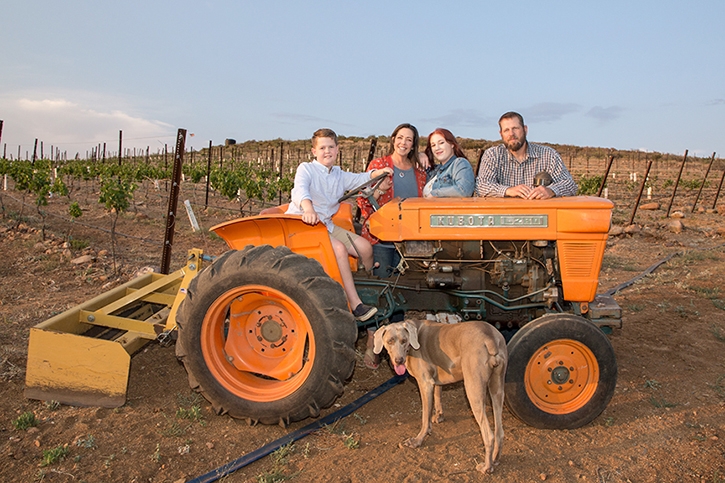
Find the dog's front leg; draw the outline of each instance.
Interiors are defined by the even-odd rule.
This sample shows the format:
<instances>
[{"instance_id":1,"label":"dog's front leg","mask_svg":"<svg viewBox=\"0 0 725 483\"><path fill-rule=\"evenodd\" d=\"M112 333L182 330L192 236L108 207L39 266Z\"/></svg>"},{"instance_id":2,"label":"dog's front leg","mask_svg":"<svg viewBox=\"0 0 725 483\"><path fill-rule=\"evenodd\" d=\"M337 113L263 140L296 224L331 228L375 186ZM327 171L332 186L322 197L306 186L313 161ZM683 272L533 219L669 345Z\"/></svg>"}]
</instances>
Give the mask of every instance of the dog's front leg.
<instances>
[{"instance_id":1,"label":"dog's front leg","mask_svg":"<svg viewBox=\"0 0 725 483\"><path fill-rule=\"evenodd\" d=\"M444 420L441 399L441 395L442 387L439 385L435 385L434 394L434 412L431 420L435 423L440 423Z\"/></svg>"},{"instance_id":2,"label":"dog's front leg","mask_svg":"<svg viewBox=\"0 0 725 483\"><path fill-rule=\"evenodd\" d=\"M414 448L420 447L424 439L431 432L431 412L433 408L434 389L436 386L431 382L419 381L419 390L421 395L422 409L422 426L420 431L416 437L407 439L399 445L404 446Z\"/></svg>"}]
</instances>

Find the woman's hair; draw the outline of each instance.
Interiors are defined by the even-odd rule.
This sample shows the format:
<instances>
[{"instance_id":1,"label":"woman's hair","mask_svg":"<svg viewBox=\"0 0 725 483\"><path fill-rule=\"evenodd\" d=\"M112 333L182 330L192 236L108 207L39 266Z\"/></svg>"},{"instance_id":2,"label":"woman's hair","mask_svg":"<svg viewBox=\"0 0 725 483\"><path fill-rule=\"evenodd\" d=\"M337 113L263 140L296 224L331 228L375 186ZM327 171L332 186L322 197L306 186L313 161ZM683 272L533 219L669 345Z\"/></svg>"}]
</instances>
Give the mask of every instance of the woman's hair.
<instances>
[{"instance_id":1,"label":"woman's hair","mask_svg":"<svg viewBox=\"0 0 725 483\"><path fill-rule=\"evenodd\" d=\"M435 157L432 152L431 141L431 137L436 134L442 136L448 143L452 145L455 156L467 159L463 150L453 134L449 130L442 128L438 128L429 134L427 140L427 144L425 149L425 153L431 163L435 163L436 161Z\"/></svg>"},{"instance_id":2,"label":"woman's hair","mask_svg":"<svg viewBox=\"0 0 725 483\"><path fill-rule=\"evenodd\" d=\"M408 160L415 166L419 166L418 150L419 146L419 140L420 140L418 131L415 126L408 123L404 123L397 126L392 133L390 137L390 141L388 151L386 155L391 155L394 151L394 142L397 135L401 129L405 128L410 129L413 133L413 145L407 156Z\"/></svg>"}]
</instances>

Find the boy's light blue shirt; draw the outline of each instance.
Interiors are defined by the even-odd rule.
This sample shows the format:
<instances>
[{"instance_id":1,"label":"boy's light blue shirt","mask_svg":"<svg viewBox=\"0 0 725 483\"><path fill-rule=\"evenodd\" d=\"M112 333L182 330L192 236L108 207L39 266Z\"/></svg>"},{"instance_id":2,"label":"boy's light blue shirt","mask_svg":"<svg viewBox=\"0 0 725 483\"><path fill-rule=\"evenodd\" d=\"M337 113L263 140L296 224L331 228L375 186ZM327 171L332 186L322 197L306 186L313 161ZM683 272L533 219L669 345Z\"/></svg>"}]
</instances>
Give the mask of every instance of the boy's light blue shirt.
<instances>
[{"instance_id":1,"label":"boy's light blue shirt","mask_svg":"<svg viewBox=\"0 0 725 483\"><path fill-rule=\"evenodd\" d=\"M294 182L294 186L291 192L291 202L286 214L303 214L300 205L303 200L308 199L312 202L314 209L317 213L321 222L325 224L329 232L332 232L334 226L331 219L339 208L338 200L346 191L356 187L370 180L372 172L354 173L345 172L338 166L334 166L329 169L315 159L310 162L301 163L297 169Z\"/></svg>"}]
</instances>

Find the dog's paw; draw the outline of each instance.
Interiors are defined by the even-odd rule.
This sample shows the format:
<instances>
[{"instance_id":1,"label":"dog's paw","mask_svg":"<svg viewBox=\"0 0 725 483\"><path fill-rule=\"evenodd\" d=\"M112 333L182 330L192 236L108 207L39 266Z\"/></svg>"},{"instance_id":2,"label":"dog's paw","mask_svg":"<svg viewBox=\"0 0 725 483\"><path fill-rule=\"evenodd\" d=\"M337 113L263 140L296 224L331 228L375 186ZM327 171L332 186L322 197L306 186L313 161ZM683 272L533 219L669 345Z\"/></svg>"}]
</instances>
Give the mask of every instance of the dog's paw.
<instances>
[{"instance_id":1,"label":"dog's paw","mask_svg":"<svg viewBox=\"0 0 725 483\"><path fill-rule=\"evenodd\" d=\"M403 448L407 447L410 448L417 448L421 446L422 442L416 438L410 438L398 444L400 448Z\"/></svg>"},{"instance_id":2,"label":"dog's paw","mask_svg":"<svg viewBox=\"0 0 725 483\"><path fill-rule=\"evenodd\" d=\"M432 418L432 422L435 423L440 423L444 421L444 417L442 411L441 413L437 413L433 414Z\"/></svg>"},{"instance_id":3,"label":"dog's paw","mask_svg":"<svg viewBox=\"0 0 725 483\"><path fill-rule=\"evenodd\" d=\"M484 474L493 473L493 466L489 465L487 465L484 463L480 463L476 465L476 470Z\"/></svg>"}]
</instances>

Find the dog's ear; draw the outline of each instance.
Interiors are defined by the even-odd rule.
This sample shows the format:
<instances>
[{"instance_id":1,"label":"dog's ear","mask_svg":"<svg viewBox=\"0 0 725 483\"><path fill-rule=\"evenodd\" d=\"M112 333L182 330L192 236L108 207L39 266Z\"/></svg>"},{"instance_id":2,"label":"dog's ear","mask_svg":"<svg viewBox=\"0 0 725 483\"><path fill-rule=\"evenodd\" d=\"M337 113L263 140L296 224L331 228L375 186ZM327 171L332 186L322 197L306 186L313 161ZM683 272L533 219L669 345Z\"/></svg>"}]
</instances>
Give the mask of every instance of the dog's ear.
<instances>
[{"instance_id":1,"label":"dog's ear","mask_svg":"<svg viewBox=\"0 0 725 483\"><path fill-rule=\"evenodd\" d=\"M417 332L417 328L415 324L409 320L406 320L402 323L408 332L409 336L409 342L411 347L416 350L420 348L420 344L419 344Z\"/></svg>"},{"instance_id":2,"label":"dog's ear","mask_svg":"<svg viewBox=\"0 0 725 483\"><path fill-rule=\"evenodd\" d=\"M384 346L383 340L384 340L385 333L387 328L384 326L376 330L374 334L374 343L373 352L376 354L380 354Z\"/></svg>"}]
</instances>

